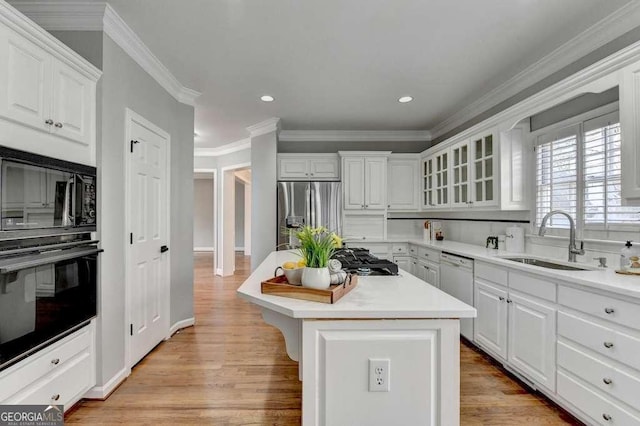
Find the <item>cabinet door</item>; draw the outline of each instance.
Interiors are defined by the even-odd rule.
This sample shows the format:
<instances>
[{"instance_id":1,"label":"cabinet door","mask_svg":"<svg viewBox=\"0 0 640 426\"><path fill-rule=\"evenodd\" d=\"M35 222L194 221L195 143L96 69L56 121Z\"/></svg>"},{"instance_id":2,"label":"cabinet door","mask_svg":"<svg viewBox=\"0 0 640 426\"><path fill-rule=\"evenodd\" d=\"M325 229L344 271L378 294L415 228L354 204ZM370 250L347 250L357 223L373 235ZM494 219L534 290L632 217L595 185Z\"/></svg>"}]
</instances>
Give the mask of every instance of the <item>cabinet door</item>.
<instances>
[{"instance_id":1,"label":"cabinet door","mask_svg":"<svg viewBox=\"0 0 640 426\"><path fill-rule=\"evenodd\" d=\"M365 162L363 157L345 157L343 160L343 187L344 199L343 208L346 210L361 210L365 208L365 183L364 179L365 175Z\"/></svg>"},{"instance_id":2,"label":"cabinet door","mask_svg":"<svg viewBox=\"0 0 640 426\"><path fill-rule=\"evenodd\" d=\"M369 210L376 209L383 210L387 208L386 198L387 182L387 159L382 157L375 157L373 158L365 158L365 208Z\"/></svg>"},{"instance_id":3,"label":"cabinet door","mask_svg":"<svg viewBox=\"0 0 640 426\"><path fill-rule=\"evenodd\" d=\"M451 207L468 207L471 201L470 190L470 169L469 165L470 161L470 150L468 141L464 141L451 147L451 166L452 180L451 184L452 194Z\"/></svg>"},{"instance_id":4,"label":"cabinet door","mask_svg":"<svg viewBox=\"0 0 640 426\"><path fill-rule=\"evenodd\" d=\"M411 273L411 267L412 261L410 257L406 256L394 256L393 259L394 263L396 263L401 270Z\"/></svg>"},{"instance_id":5,"label":"cabinet door","mask_svg":"<svg viewBox=\"0 0 640 426\"><path fill-rule=\"evenodd\" d=\"M556 311L554 307L510 291L507 302L509 306L508 362L537 383L555 393L556 363Z\"/></svg>"},{"instance_id":6,"label":"cabinet door","mask_svg":"<svg viewBox=\"0 0 640 426\"><path fill-rule=\"evenodd\" d=\"M449 176L450 178L449 169L449 150L447 150L435 155L434 158L434 201L435 207L448 207L450 203L449 194Z\"/></svg>"},{"instance_id":7,"label":"cabinet door","mask_svg":"<svg viewBox=\"0 0 640 426\"><path fill-rule=\"evenodd\" d=\"M314 158L309 160L309 176L311 180L322 180L339 179L339 165L337 157L335 158Z\"/></svg>"},{"instance_id":8,"label":"cabinet door","mask_svg":"<svg viewBox=\"0 0 640 426\"><path fill-rule=\"evenodd\" d=\"M52 116L54 123L52 130L56 135L87 145L91 142L91 135L93 110L92 105L93 97L92 82L68 66L56 60L53 66L53 101Z\"/></svg>"},{"instance_id":9,"label":"cabinet door","mask_svg":"<svg viewBox=\"0 0 640 426\"><path fill-rule=\"evenodd\" d=\"M433 156L423 160L422 165L422 200L421 200L423 209L427 209L435 207L434 192L434 181L435 177L434 170L434 164L435 160Z\"/></svg>"},{"instance_id":10,"label":"cabinet door","mask_svg":"<svg viewBox=\"0 0 640 426\"><path fill-rule=\"evenodd\" d=\"M489 350L503 359L507 359L507 313L508 313L506 300L507 296L507 290L476 280L475 283L475 303L477 311L477 316L474 321L474 341Z\"/></svg>"},{"instance_id":11,"label":"cabinet door","mask_svg":"<svg viewBox=\"0 0 640 426\"><path fill-rule=\"evenodd\" d=\"M3 26L0 29L0 115L31 127L48 131L52 126L46 123L51 118L50 114L51 102L52 58L49 53Z\"/></svg>"},{"instance_id":12,"label":"cabinet door","mask_svg":"<svg viewBox=\"0 0 640 426\"><path fill-rule=\"evenodd\" d=\"M309 163L307 159L301 158L279 158L279 180L309 180Z\"/></svg>"},{"instance_id":13,"label":"cabinet door","mask_svg":"<svg viewBox=\"0 0 640 426\"><path fill-rule=\"evenodd\" d=\"M619 90L620 101L619 105L620 109L620 122L623 135L621 143L622 156L622 197L628 200L631 200L631 204L636 205L640 202L640 146L638 142L640 139L640 61L639 61L627 67L622 72L622 78Z\"/></svg>"},{"instance_id":14,"label":"cabinet door","mask_svg":"<svg viewBox=\"0 0 640 426\"><path fill-rule=\"evenodd\" d=\"M474 197L472 201L473 205L478 206L489 206L497 204L497 185L495 162L496 142L494 134L493 133L480 136L472 139L473 157L473 191Z\"/></svg>"},{"instance_id":15,"label":"cabinet door","mask_svg":"<svg viewBox=\"0 0 640 426\"><path fill-rule=\"evenodd\" d=\"M418 210L419 204L417 186L418 182L419 164L418 160L404 159L388 159L388 179L387 192L388 208L392 210L408 210L413 211Z\"/></svg>"}]
</instances>

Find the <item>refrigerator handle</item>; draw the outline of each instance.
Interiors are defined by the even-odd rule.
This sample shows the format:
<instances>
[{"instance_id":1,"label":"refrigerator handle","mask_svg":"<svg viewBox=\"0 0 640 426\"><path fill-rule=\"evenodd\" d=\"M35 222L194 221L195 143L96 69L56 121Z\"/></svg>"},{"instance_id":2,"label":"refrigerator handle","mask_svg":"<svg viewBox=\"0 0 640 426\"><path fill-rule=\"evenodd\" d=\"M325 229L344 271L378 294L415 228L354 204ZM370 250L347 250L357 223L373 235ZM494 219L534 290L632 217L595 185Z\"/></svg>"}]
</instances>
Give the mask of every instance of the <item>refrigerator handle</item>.
<instances>
[{"instance_id":1,"label":"refrigerator handle","mask_svg":"<svg viewBox=\"0 0 640 426\"><path fill-rule=\"evenodd\" d=\"M305 213L305 225L308 226L314 227L313 218L313 211L314 207L313 196L313 190L310 182L307 186L305 196L306 194Z\"/></svg>"}]
</instances>

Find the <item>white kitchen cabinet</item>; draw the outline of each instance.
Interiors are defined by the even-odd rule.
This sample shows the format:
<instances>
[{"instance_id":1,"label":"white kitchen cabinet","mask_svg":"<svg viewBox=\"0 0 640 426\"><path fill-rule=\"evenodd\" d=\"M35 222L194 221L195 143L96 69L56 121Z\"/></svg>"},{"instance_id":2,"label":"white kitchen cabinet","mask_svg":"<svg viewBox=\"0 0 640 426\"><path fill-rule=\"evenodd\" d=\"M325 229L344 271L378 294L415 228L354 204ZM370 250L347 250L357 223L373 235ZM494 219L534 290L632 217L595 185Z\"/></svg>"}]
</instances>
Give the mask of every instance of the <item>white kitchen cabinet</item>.
<instances>
[{"instance_id":1,"label":"white kitchen cabinet","mask_svg":"<svg viewBox=\"0 0 640 426\"><path fill-rule=\"evenodd\" d=\"M435 189L434 185L435 181L434 160L433 156L422 160L422 180L421 184L422 190L422 194L421 205L423 209L427 209L435 207Z\"/></svg>"},{"instance_id":2,"label":"white kitchen cabinet","mask_svg":"<svg viewBox=\"0 0 640 426\"><path fill-rule=\"evenodd\" d=\"M342 159L343 193L343 208L346 210L369 210L371 211L387 209L386 195L387 191L387 158L390 153L386 152L365 153L361 152L340 152Z\"/></svg>"},{"instance_id":3,"label":"white kitchen cabinet","mask_svg":"<svg viewBox=\"0 0 640 426\"><path fill-rule=\"evenodd\" d=\"M440 287L439 278L439 266L437 263L419 260L417 262L417 270L416 275L424 281L429 284L435 287Z\"/></svg>"},{"instance_id":4,"label":"white kitchen cabinet","mask_svg":"<svg viewBox=\"0 0 640 426\"><path fill-rule=\"evenodd\" d=\"M475 307L477 310L477 316L474 321L474 341L482 347L492 352L503 360L507 360L507 346L508 342L507 331L507 325L508 311L506 302L508 294L507 289L497 285L489 284L490 283L475 279Z\"/></svg>"},{"instance_id":5,"label":"white kitchen cabinet","mask_svg":"<svg viewBox=\"0 0 640 426\"><path fill-rule=\"evenodd\" d=\"M450 206L449 191L449 164L450 166L449 157L449 149L439 153L433 156L434 168L434 204L433 208L442 208Z\"/></svg>"},{"instance_id":6,"label":"white kitchen cabinet","mask_svg":"<svg viewBox=\"0 0 640 426\"><path fill-rule=\"evenodd\" d=\"M624 68L621 72L621 80L619 88L619 94L620 122L623 136L621 144L622 156L622 197L630 204L636 205L640 204L640 146L637 141L640 141L640 60Z\"/></svg>"},{"instance_id":7,"label":"white kitchen cabinet","mask_svg":"<svg viewBox=\"0 0 640 426\"><path fill-rule=\"evenodd\" d=\"M394 254L393 258L393 262L396 263L401 270L411 273L412 267L412 258L408 256L404 255L400 256L395 256Z\"/></svg>"},{"instance_id":8,"label":"white kitchen cabinet","mask_svg":"<svg viewBox=\"0 0 640 426\"><path fill-rule=\"evenodd\" d=\"M470 172L470 143L466 140L451 146L451 169L452 177L451 188L452 196L451 205L453 208L460 207L467 207L472 203L470 193L470 181L471 177Z\"/></svg>"},{"instance_id":9,"label":"white kitchen cabinet","mask_svg":"<svg viewBox=\"0 0 640 426\"><path fill-rule=\"evenodd\" d=\"M278 154L278 180L298 180L309 181L339 180L340 176L339 157L334 154Z\"/></svg>"},{"instance_id":10,"label":"white kitchen cabinet","mask_svg":"<svg viewBox=\"0 0 640 426\"><path fill-rule=\"evenodd\" d=\"M507 302L509 308L508 313L508 362L537 383L555 393L556 369L556 309L553 305L509 290Z\"/></svg>"},{"instance_id":11,"label":"white kitchen cabinet","mask_svg":"<svg viewBox=\"0 0 640 426\"><path fill-rule=\"evenodd\" d=\"M82 57L73 52L69 48L34 24L14 15L6 8L2 10L4 22L10 22L15 19L14 27L0 23L0 133L4 136L3 145L48 156L86 164L95 164L96 83L102 73Z\"/></svg>"},{"instance_id":12,"label":"white kitchen cabinet","mask_svg":"<svg viewBox=\"0 0 640 426\"><path fill-rule=\"evenodd\" d=\"M475 137L471 138L471 143L473 155L472 176L473 174L473 198L472 203L476 206L491 206L496 205L497 181L495 173L495 136L494 132L488 133L485 132Z\"/></svg>"},{"instance_id":13,"label":"white kitchen cabinet","mask_svg":"<svg viewBox=\"0 0 640 426\"><path fill-rule=\"evenodd\" d=\"M388 209L393 210L418 211L419 207L419 170L420 166L418 156L403 154L393 154L389 157L387 167L388 171L387 176L387 193Z\"/></svg>"}]
</instances>

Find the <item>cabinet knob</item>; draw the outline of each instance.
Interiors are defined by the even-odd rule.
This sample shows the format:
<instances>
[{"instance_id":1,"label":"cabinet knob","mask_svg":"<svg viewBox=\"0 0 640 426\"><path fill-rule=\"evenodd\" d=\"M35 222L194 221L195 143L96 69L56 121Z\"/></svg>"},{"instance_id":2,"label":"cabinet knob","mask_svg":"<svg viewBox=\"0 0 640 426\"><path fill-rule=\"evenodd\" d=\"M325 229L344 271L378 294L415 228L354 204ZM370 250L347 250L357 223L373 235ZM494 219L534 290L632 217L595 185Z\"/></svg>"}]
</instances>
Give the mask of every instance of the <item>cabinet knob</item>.
<instances>
[{"instance_id":1,"label":"cabinet knob","mask_svg":"<svg viewBox=\"0 0 640 426\"><path fill-rule=\"evenodd\" d=\"M506 303L512 303L512 300L510 299L505 300L508 302Z\"/></svg>"},{"instance_id":2,"label":"cabinet knob","mask_svg":"<svg viewBox=\"0 0 640 426\"><path fill-rule=\"evenodd\" d=\"M615 309L613 308L605 308L604 310L606 314L613 314L615 311Z\"/></svg>"},{"instance_id":3,"label":"cabinet knob","mask_svg":"<svg viewBox=\"0 0 640 426\"><path fill-rule=\"evenodd\" d=\"M365 204L365 208L368 208L370 206L366 205Z\"/></svg>"},{"instance_id":4,"label":"cabinet knob","mask_svg":"<svg viewBox=\"0 0 640 426\"><path fill-rule=\"evenodd\" d=\"M60 394L56 394L52 396L51 399L51 400L56 401L58 401L60 398Z\"/></svg>"},{"instance_id":5,"label":"cabinet knob","mask_svg":"<svg viewBox=\"0 0 640 426\"><path fill-rule=\"evenodd\" d=\"M53 125L53 123L54 123L52 119L47 119L46 121L45 119L45 124L49 125Z\"/></svg>"},{"instance_id":6,"label":"cabinet knob","mask_svg":"<svg viewBox=\"0 0 640 426\"><path fill-rule=\"evenodd\" d=\"M612 384L612 379L608 378L603 378L603 382L608 385Z\"/></svg>"},{"instance_id":7,"label":"cabinet knob","mask_svg":"<svg viewBox=\"0 0 640 426\"><path fill-rule=\"evenodd\" d=\"M312 176L314 176L314 173L309 174Z\"/></svg>"},{"instance_id":8,"label":"cabinet knob","mask_svg":"<svg viewBox=\"0 0 640 426\"><path fill-rule=\"evenodd\" d=\"M499 295L499 300L502 301L506 300L505 299L504 297L500 296Z\"/></svg>"},{"instance_id":9,"label":"cabinet knob","mask_svg":"<svg viewBox=\"0 0 640 426\"><path fill-rule=\"evenodd\" d=\"M63 126L64 125L60 122L56 122L58 123L55 123L55 127L58 128L62 128Z\"/></svg>"},{"instance_id":10,"label":"cabinet knob","mask_svg":"<svg viewBox=\"0 0 640 426\"><path fill-rule=\"evenodd\" d=\"M604 347L608 348L609 349L613 347L614 345L614 343L610 342L604 342Z\"/></svg>"},{"instance_id":11,"label":"cabinet knob","mask_svg":"<svg viewBox=\"0 0 640 426\"><path fill-rule=\"evenodd\" d=\"M51 364L56 365L58 365L60 361L60 359L58 358L53 359L51 360Z\"/></svg>"},{"instance_id":12,"label":"cabinet knob","mask_svg":"<svg viewBox=\"0 0 640 426\"><path fill-rule=\"evenodd\" d=\"M602 416L605 421L609 421L612 420L612 416L608 414L604 413Z\"/></svg>"}]
</instances>

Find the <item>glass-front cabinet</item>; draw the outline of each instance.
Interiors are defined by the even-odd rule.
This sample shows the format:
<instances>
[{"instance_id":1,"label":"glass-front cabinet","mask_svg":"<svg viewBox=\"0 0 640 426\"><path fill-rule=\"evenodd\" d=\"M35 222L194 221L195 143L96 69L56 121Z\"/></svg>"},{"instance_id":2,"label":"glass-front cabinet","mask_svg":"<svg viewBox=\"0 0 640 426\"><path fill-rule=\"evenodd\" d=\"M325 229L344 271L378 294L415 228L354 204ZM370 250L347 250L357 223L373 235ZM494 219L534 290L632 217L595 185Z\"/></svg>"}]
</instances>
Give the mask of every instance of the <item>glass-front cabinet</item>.
<instances>
[{"instance_id":1,"label":"glass-front cabinet","mask_svg":"<svg viewBox=\"0 0 640 426\"><path fill-rule=\"evenodd\" d=\"M434 157L430 157L423 160L422 165L422 186L423 190L422 199L422 205L423 209L427 209L435 207L434 196Z\"/></svg>"},{"instance_id":2,"label":"glass-front cabinet","mask_svg":"<svg viewBox=\"0 0 640 426\"><path fill-rule=\"evenodd\" d=\"M434 207L447 207L450 205L449 194L449 150L434 155L434 175L435 179L434 186Z\"/></svg>"},{"instance_id":3,"label":"glass-front cabinet","mask_svg":"<svg viewBox=\"0 0 640 426\"><path fill-rule=\"evenodd\" d=\"M496 176L495 165L496 139L494 133L485 133L471 139L471 143L473 150L473 199L472 201L475 206L486 206L495 205L497 201Z\"/></svg>"},{"instance_id":4,"label":"glass-front cabinet","mask_svg":"<svg viewBox=\"0 0 640 426\"><path fill-rule=\"evenodd\" d=\"M468 206L472 203L470 195L470 169L469 165L470 159L469 151L470 151L468 141L464 141L451 147L451 152L452 162L451 166L452 176L452 182L451 184L452 194L451 207L464 207Z\"/></svg>"}]
</instances>

